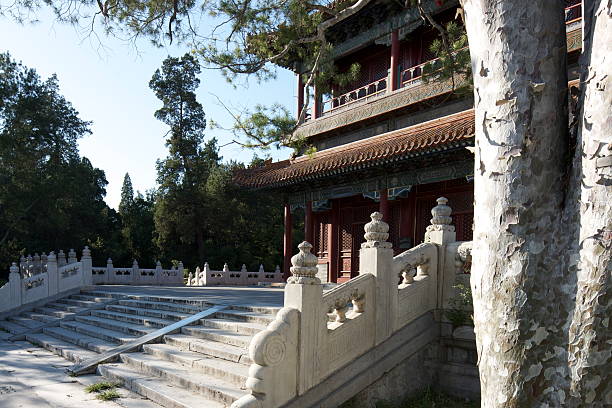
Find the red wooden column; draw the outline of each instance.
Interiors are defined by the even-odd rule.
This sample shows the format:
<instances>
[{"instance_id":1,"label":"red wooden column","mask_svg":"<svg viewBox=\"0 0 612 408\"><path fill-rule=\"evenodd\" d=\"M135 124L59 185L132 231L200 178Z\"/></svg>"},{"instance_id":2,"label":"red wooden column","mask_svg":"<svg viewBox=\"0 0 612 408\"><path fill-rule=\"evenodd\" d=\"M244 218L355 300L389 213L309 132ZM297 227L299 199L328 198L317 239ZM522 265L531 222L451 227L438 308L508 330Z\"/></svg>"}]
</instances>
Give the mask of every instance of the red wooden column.
<instances>
[{"instance_id":1,"label":"red wooden column","mask_svg":"<svg viewBox=\"0 0 612 408\"><path fill-rule=\"evenodd\" d=\"M391 91L398 89L398 79L399 57L400 48L398 31L397 29L392 32L391 39L391 54L390 65L389 84L388 89Z\"/></svg>"},{"instance_id":2,"label":"red wooden column","mask_svg":"<svg viewBox=\"0 0 612 408\"><path fill-rule=\"evenodd\" d=\"M386 188L381 190L380 191L380 195L379 212L383 214L383 221L387 223L389 223L391 218L389 202L387 189Z\"/></svg>"},{"instance_id":3,"label":"red wooden column","mask_svg":"<svg viewBox=\"0 0 612 408\"><path fill-rule=\"evenodd\" d=\"M304 104L304 86L301 75L298 72L297 77L297 106L296 119L298 119L299 121L301 111L302 111Z\"/></svg>"},{"instance_id":4,"label":"red wooden column","mask_svg":"<svg viewBox=\"0 0 612 408\"><path fill-rule=\"evenodd\" d=\"M289 203L286 203L284 207L284 236L283 247L284 251L283 268L283 278L286 280L290 276L290 272L292 252L292 221L291 208Z\"/></svg>"},{"instance_id":5,"label":"red wooden column","mask_svg":"<svg viewBox=\"0 0 612 408\"><path fill-rule=\"evenodd\" d=\"M339 246L338 242L339 220L339 209L338 203L332 201L331 218L330 222L331 222L328 234L329 267L329 278L330 282L337 283L339 263Z\"/></svg>"},{"instance_id":6,"label":"red wooden column","mask_svg":"<svg viewBox=\"0 0 612 408\"><path fill-rule=\"evenodd\" d=\"M312 117L313 119L317 119L320 115L320 95L318 94L316 86L314 86L313 89L313 98Z\"/></svg>"},{"instance_id":7,"label":"red wooden column","mask_svg":"<svg viewBox=\"0 0 612 408\"><path fill-rule=\"evenodd\" d=\"M312 201L307 201L305 211L305 220L304 224L305 232L305 240L313 245L314 245L314 239L313 222Z\"/></svg>"}]
</instances>

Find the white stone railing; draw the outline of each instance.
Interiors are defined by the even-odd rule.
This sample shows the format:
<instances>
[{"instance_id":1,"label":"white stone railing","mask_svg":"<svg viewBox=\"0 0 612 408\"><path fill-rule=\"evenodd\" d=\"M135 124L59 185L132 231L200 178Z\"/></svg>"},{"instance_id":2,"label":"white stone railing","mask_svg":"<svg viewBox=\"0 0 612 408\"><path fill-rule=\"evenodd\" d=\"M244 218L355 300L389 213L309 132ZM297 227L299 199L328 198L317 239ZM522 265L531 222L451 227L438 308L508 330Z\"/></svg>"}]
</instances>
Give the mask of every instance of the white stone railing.
<instances>
[{"instance_id":1,"label":"white stone railing","mask_svg":"<svg viewBox=\"0 0 612 408\"><path fill-rule=\"evenodd\" d=\"M427 229L424 243L393 257L393 249L387 241L389 226L382 221L382 214L373 212L371 222L365 225L365 242L360 249L360 275L324 293L320 280L316 276L318 259L310 251L313 246L306 242L299 244L300 252L292 258L291 276L285 288L284 306L267 329L254 337L248 350L253 362L246 385L250 392L231 406L235 408L257 407L270 408L278 407L298 398L312 388L325 381L334 381L334 373L352 361L390 338L396 332L425 314L443 306L443 291L438 281L446 283L446 276L455 276L459 244L455 242L455 233L446 199L440 197L432 212L431 224Z\"/></svg>"},{"instance_id":2,"label":"white stone railing","mask_svg":"<svg viewBox=\"0 0 612 408\"><path fill-rule=\"evenodd\" d=\"M108 258L106 267L94 267L92 271L93 280L93 284L147 285L155 285L178 286L184 285L184 279L183 274L184 268L182 262L179 262L178 267L173 266L169 269L163 269L161 264L158 260L154 269L148 269L140 268L137 261L135 259L131 268L120 267L114 267L112 259Z\"/></svg>"},{"instance_id":3,"label":"white stone railing","mask_svg":"<svg viewBox=\"0 0 612 408\"><path fill-rule=\"evenodd\" d=\"M90 285L92 280L91 254L89 248L85 247L81 260L77 262L75 252L71 250L70 264L64 257L61 267L58 263L58 257L52 252L48 255L22 258L21 268L14 262L10 269L9 282L0 288L0 313L49 298L80 287ZM60 259L64 256L61 252Z\"/></svg>"},{"instance_id":4,"label":"white stone railing","mask_svg":"<svg viewBox=\"0 0 612 408\"><path fill-rule=\"evenodd\" d=\"M259 270L255 272L249 272L243 263L241 271L231 271L227 263L224 266L222 270L212 270L206 261L202 270L198 266L194 274L190 272L187 281L187 286L212 286L216 285L231 286L257 285L263 283L280 283L284 282L280 267L277 265L275 271L265 271L263 265L260 265Z\"/></svg>"}]
</instances>

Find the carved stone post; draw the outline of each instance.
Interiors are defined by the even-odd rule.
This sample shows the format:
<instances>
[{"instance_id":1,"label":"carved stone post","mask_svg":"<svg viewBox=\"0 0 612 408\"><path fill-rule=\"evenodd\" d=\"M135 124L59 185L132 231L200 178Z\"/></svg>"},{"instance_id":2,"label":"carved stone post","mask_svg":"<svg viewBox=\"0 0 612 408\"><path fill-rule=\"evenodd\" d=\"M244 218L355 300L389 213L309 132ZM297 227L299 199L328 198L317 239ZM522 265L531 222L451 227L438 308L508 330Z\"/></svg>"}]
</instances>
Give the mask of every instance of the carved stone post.
<instances>
[{"instance_id":1,"label":"carved stone post","mask_svg":"<svg viewBox=\"0 0 612 408\"><path fill-rule=\"evenodd\" d=\"M392 334L397 313L398 291L398 276L393 273L393 253L392 244L387 241L389 234L389 225L382 220L383 216L380 212L373 212L371 216L371 221L364 226L366 242L362 244L360 251L360 274L372 273L376 278L375 304L376 314L376 344L380 343Z\"/></svg>"},{"instance_id":2,"label":"carved stone post","mask_svg":"<svg viewBox=\"0 0 612 408\"><path fill-rule=\"evenodd\" d=\"M431 211L432 217L430 221L432 224L427 227L425 235L425 242L432 243L439 245L438 256L437 273L432 277L436 279L437 294L436 295L436 308L441 309L443 306L445 294L445 287L450 286L454 283L455 277L454 270L446 267L446 247L456 241L456 236L455 227L451 225L452 219L451 215L452 211L451 207L447 205L448 201L445 197L441 197L436 200L437 204ZM451 264L454 264L454 259L451 259ZM450 274L444 271L452 272Z\"/></svg>"},{"instance_id":3,"label":"carved stone post","mask_svg":"<svg viewBox=\"0 0 612 408\"><path fill-rule=\"evenodd\" d=\"M87 245L85 246L82 252L81 262L82 284L85 286L92 285L93 280L92 271L92 263L91 252ZM76 254L75 257L76 260Z\"/></svg>"},{"instance_id":4,"label":"carved stone post","mask_svg":"<svg viewBox=\"0 0 612 408\"><path fill-rule=\"evenodd\" d=\"M322 304L322 287L320 279L316 277L318 258L311 253L312 245L307 242L302 242L298 247L300 252L291 258L292 266L290 270L292 275L288 280L285 289L284 306L300 310L300 341L298 347L298 393L302 394L316 384L319 379L319 346L324 330L326 330L325 311Z\"/></svg>"},{"instance_id":5,"label":"carved stone post","mask_svg":"<svg viewBox=\"0 0 612 408\"><path fill-rule=\"evenodd\" d=\"M202 286L208 286L209 282L210 284L214 283L211 276L211 271L208 262L205 262L201 276L200 281Z\"/></svg>"},{"instance_id":6,"label":"carved stone post","mask_svg":"<svg viewBox=\"0 0 612 408\"><path fill-rule=\"evenodd\" d=\"M66 255L62 249L61 248L57 255L58 267L60 267L65 266L67 263Z\"/></svg>"},{"instance_id":7,"label":"carved stone post","mask_svg":"<svg viewBox=\"0 0 612 408\"><path fill-rule=\"evenodd\" d=\"M156 261L155 276L155 283L158 284L163 284L165 279L162 273L163 269L160 261L158 260ZM181 274L181 282L183 282L183 277ZM168 277L168 278L172 279L169 277Z\"/></svg>"},{"instance_id":8,"label":"carved stone post","mask_svg":"<svg viewBox=\"0 0 612 408\"><path fill-rule=\"evenodd\" d=\"M68 259L67 264L77 263L77 255L74 249L71 248L69 251L68 255Z\"/></svg>"},{"instance_id":9,"label":"carved stone post","mask_svg":"<svg viewBox=\"0 0 612 408\"><path fill-rule=\"evenodd\" d=\"M106 275L106 279L103 283L108 284L114 283L115 279L116 281L114 270L113 262L111 258L107 258Z\"/></svg>"},{"instance_id":10,"label":"carved stone post","mask_svg":"<svg viewBox=\"0 0 612 408\"><path fill-rule=\"evenodd\" d=\"M33 259L32 263L33 265L33 270L34 268L33 274L36 275L42 273L42 268L41 257L37 254L39 253L35 253Z\"/></svg>"},{"instance_id":11,"label":"carved stone post","mask_svg":"<svg viewBox=\"0 0 612 408\"><path fill-rule=\"evenodd\" d=\"M205 276L202 283L200 279L201 271L198 265L195 271L195 275L193 283L193 286L199 286L202 284L204 284L205 286L206 278Z\"/></svg>"},{"instance_id":12,"label":"carved stone post","mask_svg":"<svg viewBox=\"0 0 612 408\"><path fill-rule=\"evenodd\" d=\"M9 278L10 292L10 296L11 308L19 307L22 301L21 276L19 272L19 267L17 267L16 263L12 263L10 269Z\"/></svg>"},{"instance_id":13,"label":"carved stone post","mask_svg":"<svg viewBox=\"0 0 612 408\"><path fill-rule=\"evenodd\" d=\"M131 275L132 275L131 283L134 284L135 284L140 281L140 278L139 265L136 259L134 259L132 267L132 271ZM130 284L130 282L127 282L125 283Z\"/></svg>"},{"instance_id":14,"label":"carved stone post","mask_svg":"<svg viewBox=\"0 0 612 408\"><path fill-rule=\"evenodd\" d=\"M57 260L56 256L54 252L50 252L47 258L47 265L48 283L49 281L48 287L49 295L51 296L56 294L60 292L59 279Z\"/></svg>"},{"instance_id":15,"label":"carved stone post","mask_svg":"<svg viewBox=\"0 0 612 408\"><path fill-rule=\"evenodd\" d=\"M441 197L436 200L438 204L431 210L432 218L430 221L432 224L427 227L425 235L425 242L431 242L440 245L444 245L456 241L455 227L451 224L452 220L451 216L452 210L447 204L449 200L444 197Z\"/></svg>"}]
</instances>

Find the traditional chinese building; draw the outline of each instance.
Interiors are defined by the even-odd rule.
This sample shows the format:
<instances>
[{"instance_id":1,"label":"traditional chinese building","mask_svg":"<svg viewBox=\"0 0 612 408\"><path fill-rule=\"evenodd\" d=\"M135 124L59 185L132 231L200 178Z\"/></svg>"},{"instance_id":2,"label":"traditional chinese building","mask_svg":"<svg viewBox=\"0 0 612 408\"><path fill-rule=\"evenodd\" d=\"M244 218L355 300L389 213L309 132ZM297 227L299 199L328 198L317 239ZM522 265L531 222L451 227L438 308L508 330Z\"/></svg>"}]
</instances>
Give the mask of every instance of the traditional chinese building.
<instances>
[{"instance_id":1,"label":"traditional chinese building","mask_svg":"<svg viewBox=\"0 0 612 408\"><path fill-rule=\"evenodd\" d=\"M422 80L423 66L435 59L429 49L438 32L424 24L416 9L404 9L399 2L388 0L371 0L355 14L345 18L340 15L326 31L326 37L333 45L334 59L340 72L356 62L361 66L358 79L343 89L333 86L330 94L321 95L314 90L315 100L311 111L297 128L297 136L306 138L309 144L316 148L316 152L237 173L234 181L247 188L270 190L285 197L284 273L288 274L293 248L292 214L298 206L304 209L305 239L313 244L319 260L319 275L324 281L343 282L358 274L360 245L363 238L363 227L373 211L380 211L390 226L390 240L397 252L421 243L436 197L445 196L453 209L453 218L458 240L471 240L473 219L473 156L468 148L474 144L473 96L454 92L464 79L458 76L444 81ZM580 2L568 0L566 10L568 57L570 64L570 79L577 77L573 71L581 45ZM441 4L425 2L438 21L449 21L455 17L457 2L448 1ZM304 102L304 86L297 74L297 111L301 112ZM298 74L305 73L297 60L294 71Z\"/></svg>"}]
</instances>

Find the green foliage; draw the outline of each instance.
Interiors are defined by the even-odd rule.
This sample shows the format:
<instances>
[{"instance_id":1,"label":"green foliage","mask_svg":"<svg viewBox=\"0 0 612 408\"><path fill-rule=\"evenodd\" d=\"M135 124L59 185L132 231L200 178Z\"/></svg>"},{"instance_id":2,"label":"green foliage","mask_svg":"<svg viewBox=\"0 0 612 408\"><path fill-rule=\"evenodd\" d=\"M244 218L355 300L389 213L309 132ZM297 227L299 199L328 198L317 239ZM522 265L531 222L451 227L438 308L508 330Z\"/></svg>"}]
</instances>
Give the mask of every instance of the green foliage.
<instances>
[{"instance_id":1,"label":"green foliage","mask_svg":"<svg viewBox=\"0 0 612 408\"><path fill-rule=\"evenodd\" d=\"M134 192L131 180L129 173L125 173L124 179L121 191L121 200L119 206L119 212L122 216L127 213L134 200Z\"/></svg>"},{"instance_id":2,"label":"green foliage","mask_svg":"<svg viewBox=\"0 0 612 408\"><path fill-rule=\"evenodd\" d=\"M119 385L119 384L113 382L103 381L104 382L100 382L88 385L84 390L88 393L99 392L107 390L113 389Z\"/></svg>"},{"instance_id":3,"label":"green foliage","mask_svg":"<svg viewBox=\"0 0 612 408\"><path fill-rule=\"evenodd\" d=\"M432 81L441 81L463 77L467 80L467 85L463 85L462 87L456 86L456 90L460 92L471 92L470 85L472 80L471 71L471 63L468 45L467 34L464 26L452 20L446 25L445 30L446 42L439 38L435 39L432 43L430 49L437 58L433 61L423 67L423 78L425 82Z\"/></svg>"},{"instance_id":4,"label":"green foliage","mask_svg":"<svg viewBox=\"0 0 612 408\"><path fill-rule=\"evenodd\" d=\"M45 80L41 79L35 71L13 60L9 54L0 54L0 271L6 272L10 264L20 253L49 251L61 248L81 248L85 245L104 247L104 243L112 241L113 230L107 229L113 214L103 201L107 182L103 171L93 167L89 159L80 157L77 144L78 139L90 133L90 123L79 118L78 113L60 93L57 77L53 76Z\"/></svg>"},{"instance_id":5,"label":"green foliage","mask_svg":"<svg viewBox=\"0 0 612 408\"><path fill-rule=\"evenodd\" d=\"M233 170L242 166L236 163L222 164L216 139L204 140L204 111L194 95L199 83L196 75L201 71L196 61L190 54L180 58L167 58L149 84L164 105L155 115L171 128L166 142L170 152L167 158L157 164L159 187L155 195L154 216L158 245L166 256L181 259L188 265L201 265L206 261L219 267L227 262L233 267L239 267L243 262L252 268L264 262L269 269L279 262L280 237L275 237L283 222L280 218L281 204L268 197L238 190L231 182ZM253 129L267 126L265 115L261 111L242 122ZM279 123L287 120L279 110ZM278 228L269 227L271 221L277 223Z\"/></svg>"},{"instance_id":6,"label":"green foliage","mask_svg":"<svg viewBox=\"0 0 612 408\"><path fill-rule=\"evenodd\" d=\"M109 401L121 398L121 396L116 390L112 389L100 393L95 397L98 399L104 401Z\"/></svg>"},{"instance_id":7,"label":"green foliage","mask_svg":"<svg viewBox=\"0 0 612 408\"><path fill-rule=\"evenodd\" d=\"M473 306L473 300L470 286L462 283L458 283L452 287L456 290L456 295L450 299L450 309L445 310L445 316L453 325L455 327L468 324L473 326L473 318L472 314Z\"/></svg>"}]
</instances>

